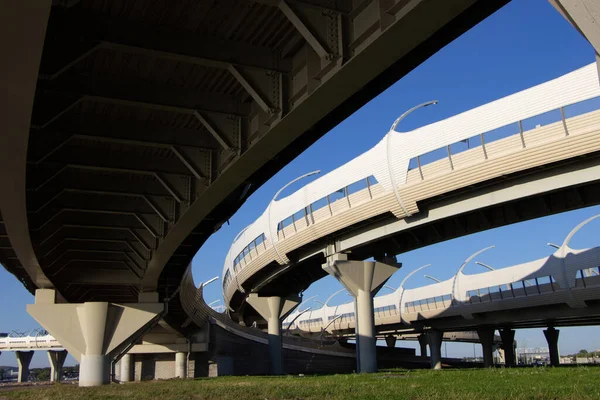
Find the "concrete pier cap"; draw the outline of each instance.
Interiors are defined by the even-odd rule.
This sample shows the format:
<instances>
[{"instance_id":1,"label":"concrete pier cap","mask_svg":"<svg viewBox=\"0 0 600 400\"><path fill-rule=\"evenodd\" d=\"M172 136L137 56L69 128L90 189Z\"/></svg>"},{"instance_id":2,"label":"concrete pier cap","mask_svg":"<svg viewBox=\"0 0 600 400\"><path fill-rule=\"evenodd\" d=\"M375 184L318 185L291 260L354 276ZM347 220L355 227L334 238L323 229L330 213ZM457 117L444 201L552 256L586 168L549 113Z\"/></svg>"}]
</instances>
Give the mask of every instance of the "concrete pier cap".
<instances>
[{"instance_id":1,"label":"concrete pier cap","mask_svg":"<svg viewBox=\"0 0 600 400\"><path fill-rule=\"evenodd\" d=\"M80 363L79 386L97 386L109 383L111 359L125 346L129 344L135 334L143 329L161 315L164 307L163 303L153 302L158 300L158 294L146 294L139 299L147 302L119 304L104 302L89 302L76 304L56 303L56 292L52 289L36 289L35 304L27 304L27 312L63 345L66 350Z\"/></svg>"},{"instance_id":2,"label":"concrete pier cap","mask_svg":"<svg viewBox=\"0 0 600 400\"><path fill-rule=\"evenodd\" d=\"M374 321L374 312L373 297L387 281L402 265L397 263L395 258L385 258L385 262L375 261L349 261L346 254L334 254L322 267L326 272L337 279L355 299L356 336L357 340L357 371L361 373L371 373L377 371L376 340Z\"/></svg>"}]
</instances>

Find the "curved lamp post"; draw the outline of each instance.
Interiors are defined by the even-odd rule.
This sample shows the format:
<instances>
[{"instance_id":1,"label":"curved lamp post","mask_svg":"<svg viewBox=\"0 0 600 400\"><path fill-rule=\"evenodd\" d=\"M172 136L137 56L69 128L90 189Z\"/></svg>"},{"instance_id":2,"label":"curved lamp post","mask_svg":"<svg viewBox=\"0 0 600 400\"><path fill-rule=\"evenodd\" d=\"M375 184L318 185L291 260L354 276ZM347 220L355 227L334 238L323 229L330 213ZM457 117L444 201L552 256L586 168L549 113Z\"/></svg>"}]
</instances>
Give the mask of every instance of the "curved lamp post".
<instances>
[{"instance_id":1,"label":"curved lamp post","mask_svg":"<svg viewBox=\"0 0 600 400\"><path fill-rule=\"evenodd\" d=\"M430 264L426 264L412 271L404 278L399 287L399 289L401 288L402 289L399 301L399 311L400 321L402 324L402 313L403 309L402 305L404 293L405 292L404 285L407 280L413 275L417 272L421 270L430 266L432 265Z\"/></svg>"},{"instance_id":2,"label":"curved lamp post","mask_svg":"<svg viewBox=\"0 0 600 400\"><path fill-rule=\"evenodd\" d=\"M390 180L395 196L405 215L408 216L408 213L400 197L396 182L392 164L391 141L391 131L396 132L395 129L398 124L406 117L417 109L433 105L439 102L436 100L432 100L418 105L413 107L405 112L396 119L392 125L386 139L387 157L388 171L390 178Z\"/></svg>"},{"instance_id":3,"label":"curved lamp post","mask_svg":"<svg viewBox=\"0 0 600 400\"><path fill-rule=\"evenodd\" d=\"M300 316L309 311L311 311L311 307L308 307L308 308L298 313L298 315L292 319L292 320L284 332L285 333L289 332L290 329L294 323Z\"/></svg>"},{"instance_id":4,"label":"curved lamp post","mask_svg":"<svg viewBox=\"0 0 600 400\"><path fill-rule=\"evenodd\" d=\"M469 262L473 260L475 257L484 252L490 249L496 247L493 245L488 247L487 247L478 251L474 253L465 260L455 275L453 280L451 296L451 303L452 305L455 301L455 290L458 277Z\"/></svg>"},{"instance_id":5,"label":"curved lamp post","mask_svg":"<svg viewBox=\"0 0 600 400\"><path fill-rule=\"evenodd\" d=\"M322 342L322 338L324 334L327 330L328 327L333 324L336 320L340 319L343 315L339 315L335 317L323 328L323 329L319 337L321 342Z\"/></svg>"},{"instance_id":6,"label":"curved lamp post","mask_svg":"<svg viewBox=\"0 0 600 400\"><path fill-rule=\"evenodd\" d=\"M272 205L276 200L279 194L288 187L298 181L304 178L317 174L321 172L319 169L314 171L310 172L300 176L289 182L276 192L268 206L267 217L269 233L270 234L272 243L277 255L281 262L285 262L278 249L276 244L277 240L276 239L276 235L273 235L271 219L271 211Z\"/></svg>"}]
</instances>

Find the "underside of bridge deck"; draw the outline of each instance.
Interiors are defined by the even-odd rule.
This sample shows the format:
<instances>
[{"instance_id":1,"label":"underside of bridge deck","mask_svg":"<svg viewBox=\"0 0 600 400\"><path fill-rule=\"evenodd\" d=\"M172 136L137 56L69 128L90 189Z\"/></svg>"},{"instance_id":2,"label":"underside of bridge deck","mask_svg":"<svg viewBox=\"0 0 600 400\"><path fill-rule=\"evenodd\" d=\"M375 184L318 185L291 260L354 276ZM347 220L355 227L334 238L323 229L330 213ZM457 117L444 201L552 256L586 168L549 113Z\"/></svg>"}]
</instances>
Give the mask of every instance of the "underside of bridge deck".
<instances>
[{"instance_id":1,"label":"underside of bridge deck","mask_svg":"<svg viewBox=\"0 0 600 400\"><path fill-rule=\"evenodd\" d=\"M0 6L2 39L6 44L5 60L15 60L0 67L4 87L10 88L0 99L9 129L0 139L0 186L5 188L0 203L0 262L31 291L38 287L55 287L66 301L136 302L140 291L158 291L162 299L174 293L188 264L202 243L229 218L252 192L274 173L333 126L462 33L505 4L507 0L462 0L450 2L437 0L285 0L160 1L140 0L90 1L50 0L39 2L6 3ZM169 311L175 325L180 327L181 311L176 297ZM20 89L28 85L36 90L29 96ZM33 36L31 26L40 27Z\"/></svg>"}]
</instances>

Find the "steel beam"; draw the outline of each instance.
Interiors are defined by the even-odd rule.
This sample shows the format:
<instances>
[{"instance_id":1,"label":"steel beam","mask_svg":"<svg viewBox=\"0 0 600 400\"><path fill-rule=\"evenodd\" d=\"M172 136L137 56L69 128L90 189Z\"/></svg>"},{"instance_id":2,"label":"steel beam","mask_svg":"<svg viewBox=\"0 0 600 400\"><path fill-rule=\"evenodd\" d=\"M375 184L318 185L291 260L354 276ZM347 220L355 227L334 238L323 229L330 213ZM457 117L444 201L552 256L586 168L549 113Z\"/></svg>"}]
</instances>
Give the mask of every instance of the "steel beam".
<instances>
[{"instance_id":1,"label":"steel beam","mask_svg":"<svg viewBox=\"0 0 600 400\"><path fill-rule=\"evenodd\" d=\"M317 54L320 58L324 59L330 56L330 54L323 46L307 25L303 22L285 0L280 0L278 6L283 13L294 26L303 37L310 46Z\"/></svg>"}]
</instances>

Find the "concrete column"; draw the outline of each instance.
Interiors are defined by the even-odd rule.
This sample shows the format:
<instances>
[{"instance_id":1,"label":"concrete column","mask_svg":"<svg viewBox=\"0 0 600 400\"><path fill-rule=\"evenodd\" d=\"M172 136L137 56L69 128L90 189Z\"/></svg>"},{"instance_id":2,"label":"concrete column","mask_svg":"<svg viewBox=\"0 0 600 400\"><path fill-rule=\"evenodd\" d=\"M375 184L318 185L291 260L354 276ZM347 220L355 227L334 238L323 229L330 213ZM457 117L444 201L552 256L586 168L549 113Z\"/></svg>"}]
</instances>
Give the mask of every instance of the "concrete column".
<instances>
[{"instance_id":1,"label":"concrete column","mask_svg":"<svg viewBox=\"0 0 600 400\"><path fill-rule=\"evenodd\" d=\"M120 381L123 382L128 382L132 381L132 355L130 354L125 354L120 360Z\"/></svg>"},{"instance_id":2,"label":"concrete column","mask_svg":"<svg viewBox=\"0 0 600 400\"><path fill-rule=\"evenodd\" d=\"M484 362L484 368L489 368L494 366L493 353L493 346L494 334L495 330L491 328L479 328L477 332L482 346Z\"/></svg>"},{"instance_id":3,"label":"concrete column","mask_svg":"<svg viewBox=\"0 0 600 400\"><path fill-rule=\"evenodd\" d=\"M431 368L437 370L442 369L441 354L441 348L443 336L443 332L436 330L430 330L425 333L427 338L430 349L431 357Z\"/></svg>"},{"instance_id":4,"label":"concrete column","mask_svg":"<svg viewBox=\"0 0 600 400\"><path fill-rule=\"evenodd\" d=\"M543 331L547 341L549 349L551 365L554 366L558 366L560 363L560 357L558 349L558 345L559 331L553 327L549 327L549 328Z\"/></svg>"},{"instance_id":5,"label":"concrete column","mask_svg":"<svg viewBox=\"0 0 600 400\"><path fill-rule=\"evenodd\" d=\"M418 340L420 348L420 356L424 358L428 357L427 356L427 351L428 339L426 335L425 334L421 334L418 336Z\"/></svg>"},{"instance_id":6,"label":"concrete column","mask_svg":"<svg viewBox=\"0 0 600 400\"><path fill-rule=\"evenodd\" d=\"M60 351L55 351L49 350L47 353L51 369L50 376L50 382L60 382L62 378L62 371L65 360L68 352L66 350Z\"/></svg>"},{"instance_id":7,"label":"concrete column","mask_svg":"<svg viewBox=\"0 0 600 400\"><path fill-rule=\"evenodd\" d=\"M187 376L186 374L187 370L186 365L187 357L187 353L185 352L177 352L175 355L175 377L178 378L186 378Z\"/></svg>"},{"instance_id":8,"label":"concrete column","mask_svg":"<svg viewBox=\"0 0 600 400\"><path fill-rule=\"evenodd\" d=\"M385 339L387 347L391 348L395 348L397 340L396 336L390 335L389 335L385 337Z\"/></svg>"},{"instance_id":9,"label":"concrete column","mask_svg":"<svg viewBox=\"0 0 600 400\"><path fill-rule=\"evenodd\" d=\"M123 344L133 340L135 333L154 322L160 317L164 305L158 302L158 293L140 293L140 303L116 304L104 302L91 302L80 304L64 303L56 304L56 291L49 289L36 289L35 304L27 305L27 311L52 335L57 339L80 364L79 386L96 386L109 383L110 369L110 360L119 350Z\"/></svg>"},{"instance_id":10,"label":"concrete column","mask_svg":"<svg viewBox=\"0 0 600 400\"><path fill-rule=\"evenodd\" d=\"M506 328L499 330L503 344L503 348L505 356L505 367L511 367L515 366L515 357L514 344L515 330Z\"/></svg>"},{"instance_id":11,"label":"concrete column","mask_svg":"<svg viewBox=\"0 0 600 400\"><path fill-rule=\"evenodd\" d=\"M377 360L374 318L373 297L385 283L393 273L399 269L395 259L387 261L393 265L382 262L365 261L349 261L345 259L345 255L337 255L337 258L323 265L323 269L338 280L355 298L355 330L357 341L357 371L361 373L377 372Z\"/></svg>"},{"instance_id":12,"label":"concrete column","mask_svg":"<svg viewBox=\"0 0 600 400\"><path fill-rule=\"evenodd\" d=\"M247 302L268 322L268 331L270 370L270 375L281 375L283 371L282 342L281 337L281 320L286 318L300 302L300 297L293 297L283 298L278 296L262 297L255 293L248 295Z\"/></svg>"},{"instance_id":13,"label":"concrete column","mask_svg":"<svg viewBox=\"0 0 600 400\"><path fill-rule=\"evenodd\" d=\"M17 382L27 382L29 377L29 367L34 351L15 351L16 356L18 365L18 377Z\"/></svg>"}]
</instances>

